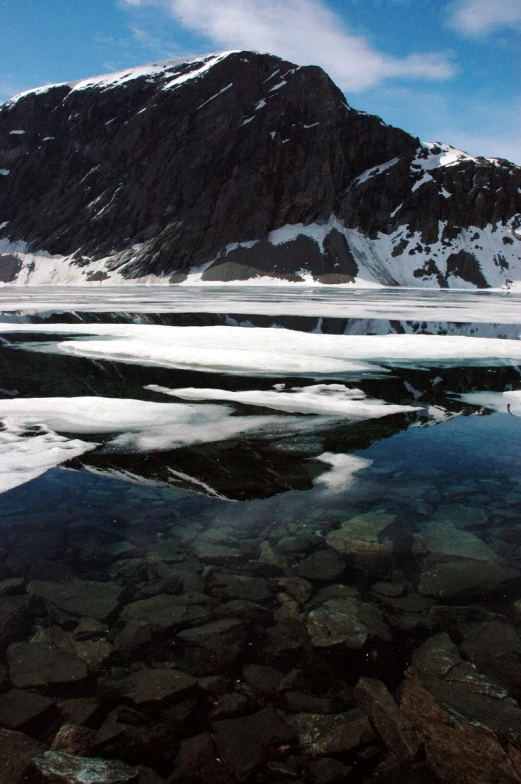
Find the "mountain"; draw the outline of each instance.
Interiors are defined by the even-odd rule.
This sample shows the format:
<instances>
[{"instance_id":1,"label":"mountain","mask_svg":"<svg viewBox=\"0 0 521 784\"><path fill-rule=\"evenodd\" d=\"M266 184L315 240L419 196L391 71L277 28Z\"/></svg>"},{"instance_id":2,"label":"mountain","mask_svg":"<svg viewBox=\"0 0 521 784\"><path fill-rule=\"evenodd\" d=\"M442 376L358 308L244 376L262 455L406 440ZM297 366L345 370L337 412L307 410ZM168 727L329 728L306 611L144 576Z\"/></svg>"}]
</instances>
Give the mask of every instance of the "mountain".
<instances>
[{"instance_id":1,"label":"mountain","mask_svg":"<svg viewBox=\"0 0 521 784\"><path fill-rule=\"evenodd\" d=\"M521 280L521 168L501 159L476 158L442 143L426 143L346 104L344 96L320 67L301 67L267 54L235 50L182 62L169 61L76 82L43 87L21 94L0 107L0 281L21 284L236 281L274 279L448 287L510 286Z\"/></svg>"}]
</instances>

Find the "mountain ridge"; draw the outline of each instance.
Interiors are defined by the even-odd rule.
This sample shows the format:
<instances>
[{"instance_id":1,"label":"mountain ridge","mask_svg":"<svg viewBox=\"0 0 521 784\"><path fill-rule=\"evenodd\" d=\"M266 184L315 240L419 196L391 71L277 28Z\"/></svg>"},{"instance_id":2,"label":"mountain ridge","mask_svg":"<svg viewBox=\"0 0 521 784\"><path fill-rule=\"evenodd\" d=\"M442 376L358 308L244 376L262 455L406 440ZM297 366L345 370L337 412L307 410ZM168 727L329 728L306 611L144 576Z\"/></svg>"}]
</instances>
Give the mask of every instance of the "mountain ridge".
<instances>
[{"instance_id":1,"label":"mountain ridge","mask_svg":"<svg viewBox=\"0 0 521 784\"><path fill-rule=\"evenodd\" d=\"M473 157L442 143L426 143L372 115L354 110L324 71L316 66L301 67L271 55L235 50L182 61L166 61L69 83L50 85L20 94L0 108L0 275L2 282L18 284L75 283L274 281L463 287L514 286L521 278L521 168L502 159Z\"/></svg>"}]
</instances>

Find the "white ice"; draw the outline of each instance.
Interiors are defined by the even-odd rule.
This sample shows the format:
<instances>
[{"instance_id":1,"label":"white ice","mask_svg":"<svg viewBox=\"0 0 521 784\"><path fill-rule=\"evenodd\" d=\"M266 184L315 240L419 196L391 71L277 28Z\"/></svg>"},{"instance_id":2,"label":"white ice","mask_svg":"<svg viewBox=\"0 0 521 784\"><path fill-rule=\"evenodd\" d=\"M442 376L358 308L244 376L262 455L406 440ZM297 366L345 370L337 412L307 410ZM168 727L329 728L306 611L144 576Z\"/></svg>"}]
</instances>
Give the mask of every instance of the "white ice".
<instances>
[{"instance_id":1,"label":"white ice","mask_svg":"<svg viewBox=\"0 0 521 784\"><path fill-rule=\"evenodd\" d=\"M71 439L58 435L43 428L34 435L29 435L25 424L16 417L7 417L3 419L4 429L0 431L0 494L34 479L43 474L50 469L79 456L95 448L95 444L87 443L77 439Z\"/></svg>"},{"instance_id":2,"label":"white ice","mask_svg":"<svg viewBox=\"0 0 521 784\"><path fill-rule=\"evenodd\" d=\"M488 391L482 391L457 395L462 402L517 416L521 416L521 391L494 392Z\"/></svg>"},{"instance_id":3,"label":"white ice","mask_svg":"<svg viewBox=\"0 0 521 784\"><path fill-rule=\"evenodd\" d=\"M372 335L331 335L299 332L285 329L255 328L248 329L223 326L184 327L132 324L34 324L0 323L0 334L23 333L89 336L102 336L102 340L66 340L55 345L46 343L46 351L61 351L79 356L121 360L144 364L150 363L162 366L258 375L273 374L283 375L298 374L304 375L381 370L379 363L403 366L429 365L450 366L479 362L504 365L521 362L521 341L448 335L400 334Z\"/></svg>"},{"instance_id":4,"label":"white ice","mask_svg":"<svg viewBox=\"0 0 521 784\"><path fill-rule=\"evenodd\" d=\"M225 401L295 413L328 415L357 420L376 418L420 409L407 405L392 405L381 400L367 397L362 390L349 388L340 384L320 384L303 387L294 387L286 391L277 384L273 390L252 390L236 392L222 389L200 388L185 388L171 389L157 385L147 385L147 389L190 401Z\"/></svg>"},{"instance_id":5,"label":"white ice","mask_svg":"<svg viewBox=\"0 0 521 784\"><path fill-rule=\"evenodd\" d=\"M331 426L334 420L330 417L268 416L234 416L230 406L208 404L190 405L179 403L158 403L140 400L93 397L56 397L0 400L0 420L4 428L0 433L0 493L38 477L49 469L96 448L98 444L88 443L61 434L88 434L104 437L104 452L145 452L166 451L183 447L240 437L279 438ZM36 426L38 431L28 436Z\"/></svg>"},{"instance_id":6,"label":"white ice","mask_svg":"<svg viewBox=\"0 0 521 784\"><path fill-rule=\"evenodd\" d=\"M396 288L348 289L341 287L303 286L288 284L275 287L252 286L176 287L123 286L119 287L24 287L5 286L0 293L0 313L19 312L30 313L74 311L97 312L170 313L199 312L267 315L274 316L295 315L321 318L326 312L329 317L375 320L426 321L438 324L445 329L448 322L515 325L521 324L521 294L508 292L401 289Z\"/></svg>"}]
</instances>

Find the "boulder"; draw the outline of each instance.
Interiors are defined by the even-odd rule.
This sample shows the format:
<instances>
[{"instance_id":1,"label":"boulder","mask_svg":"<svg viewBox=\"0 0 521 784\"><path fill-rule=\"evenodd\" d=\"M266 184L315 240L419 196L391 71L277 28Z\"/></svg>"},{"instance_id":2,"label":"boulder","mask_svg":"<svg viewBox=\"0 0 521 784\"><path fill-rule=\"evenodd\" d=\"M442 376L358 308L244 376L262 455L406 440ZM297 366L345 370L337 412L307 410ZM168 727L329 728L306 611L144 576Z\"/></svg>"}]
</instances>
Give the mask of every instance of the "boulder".
<instances>
[{"instance_id":1,"label":"boulder","mask_svg":"<svg viewBox=\"0 0 521 784\"><path fill-rule=\"evenodd\" d=\"M46 749L45 745L20 732L11 731L6 729L0 729L0 784L20 784L23 780L21 777L22 772L33 758L40 756Z\"/></svg>"},{"instance_id":2,"label":"boulder","mask_svg":"<svg viewBox=\"0 0 521 784\"><path fill-rule=\"evenodd\" d=\"M400 709L424 741L427 761L441 782L449 784L488 784L492 781L503 784L521 782L521 709L503 688L479 672L474 665L461 659L458 649L445 632L428 639L414 654L412 664L400 689Z\"/></svg>"},{"instance_id":3,"label":"boulder","mask_svg":"<svg viewBox=\"0 0 521 784\"><path fill-rule=\"evenodd\" d=\"M361 745L374 739L374 733L369 723L367 716L357 709L342 713L329 715L309 713L288 714L285 718L287 722L295 731L301 750L315 757L348 752Z\"/></svg>"},{"instance_id":4,"label":"boulder","mask_svg":"<svg viewBox=\"0 0 521 784\"><path fill-rule=\"evenodd\" d=\"M168 784L233 784L236 780L234 776L217 751L213 737L207 732L181 741L173 772L168 780Z\"/></svg>"},{"instance_id":5,"label":"boulder","mask_svg":"<svg viewBox=\"0 0 521 784\"><path fill-rule=\"evenodd\" d=\"M37 580L32 580L27 587L27 593L40 597L56 606L60 610L71 615L84 616L101 621L105 621L115 612L119 605L119 600L123 592L121 587L111 582L100 582L75 580L68 582L60 583Z\"/></svg>"},{"instance_id":6,"label":"boulder","mask_svg":"<svg viewBox=\"0 0 521 784\"><path fill-rule=\"evenodd\" d=\"M194 677L178 670L172 669L147 668L135 671L120 679L103 681L102 688L107 693L114 693L122 700L143 709L159 710L167 707L180 699L196 686L197 682Z\"/></svg>"},{"instance_id":7,"label":"boulder","mask_svg":"<svg viewBox=\"0 0 521 784\"><path fill-rule=\"evenodd\" d=\"M421 739L409 720L402 714L397 704L383 682L373 678L361 677L356 686L356 691L360 707L369 718L372 724L384 741L389 752L393 754L401 760L414 759L418 754L421 743Z\"/></svg>"},{"instance_id":8,"label":"boulder","mask_svg":"<svg viewBox=\"0 0 521 784\"><path fill-rule=\"evenodd\" d=\"M422 570L417 590L422 595L446 600L457 599L463 599L492 594L496 593L503 584L517 577L517 571L510 567L496 561L468 560L454 560L431 565L427 564Z\"/></svg>"},{"instance_id":9,"label":"boulder","mask_svg":"<svg viewBox=\"0 0 521 784\"><path fill-rule=\"evenodd\" d=\"M381 567L386 567L392 557L394 549L393 541L384 535L385 530L396 521L396 515L381 511L357 515L343 522L340 528L328 534L326 543L340 554L349 557L358 567L371 571L380 571Z\"/></svg>"},{"instance_id":10,"label":"boulder","mask_svg":"<svg viewBox=\"0 0 521 784\"><path fill-rule=\"evenodd\" d=\"M363 647L367 640L372 637L390 641L391 637L388 627L382 614L374 605L351 598L331 599L308 613L307 622L307 630L313 646L321 648L342 644L349 648L357 650Z\"/></svg>"},{"instance_id":11,"label":"boulder","mask_svg":"<svg viewBox=\"0 0 521 784\"><path fill-rule=\"evenodd\" d=\"M298 576L307 580L324 581L334 582L345 570L346 564L331 548L318 550L311 555L305 558L295 567L295 571Z\"/></svg>"},{"instance_id":12,"label":"boulder","mask_svg":"<svg viewBox=\"0 0 521 784\"><path fill-rule=\"evenodd\" d=\"M139 784L139 770L117 761L87 758L50 750L39 757L34 758L27 767L24 773L27 784Z\"/></svg>"},{"instance_id":13,"label":"boulder","mask_svg":"<svg viewBox=\"0 0 521 784\"><path fill-rule=\"evenodd\" d=\"M35 686L57 686L78 683L87 679L87 667L85 663L76 657L56 647L51 647L44 643L12 643L7 652L7 656L10 678L14 685L19 688L25 688Z\"/></svg>"},{"instance_id":14,"label":"boulder","mask_svg":"<svg viewBox=\"0 0 521 784\"><path fill-rule=\"evenodd\" d=\"M203 621L210 617L210 613L207 608L197 604L181 604L180 598L164 594L159 594L152 597L134 602L125 606L121 613L121 618L128 621L133 620L145 621L153 633L164 633L181 626Z\"/></svg>"},{"instance_id":15,"label":"boulder","mask_svg":"<svg viewBox=\"0 0 521 784\"><path fill-rule=\"evenodd\" d=\"M183 643L185 647L182 656L183 666L189 671L197 675L202 675L220 672L223 669L233 666L244 657L248 640L249 627L247 623L241 620L228 619L217 621L201 626L185 630L177 635L177 639Z\"/></svg>"},{"instance_id":16,"label":"boulder","mask_svg":"<svg viewBox=\"0 0 521 784\"><path fill-rule=\"evenodd\" d=\"M250 716L214 722L212 726L215 739L221 756L224 761L235 773L240 778L246 777L258 766L277 756L284 754L284 747L294 742L297 733L284 721L276 710L272 708L267 708Z\"/></svg>"},{"instance_id":17,"label":"boulder","mask_svg":"<svg viewBox=\"0 0 521 784\"><path fill-rule=\"evenodd\" d=\"M40 694L18 689L12 689L0 695L0 724L11 729L22 729L29 728L37 724L44 726L57 715L55 704L52 699Z\"/></svg>"}]
</instances>

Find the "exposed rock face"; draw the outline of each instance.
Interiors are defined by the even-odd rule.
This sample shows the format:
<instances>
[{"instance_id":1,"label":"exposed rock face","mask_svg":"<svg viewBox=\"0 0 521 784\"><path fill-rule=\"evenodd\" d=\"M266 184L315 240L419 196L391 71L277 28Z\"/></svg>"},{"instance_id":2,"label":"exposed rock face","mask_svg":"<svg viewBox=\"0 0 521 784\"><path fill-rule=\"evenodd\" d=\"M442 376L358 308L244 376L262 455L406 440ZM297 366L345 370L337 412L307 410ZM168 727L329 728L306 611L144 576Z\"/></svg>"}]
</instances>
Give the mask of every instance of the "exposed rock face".
<instances>
[{"instance_id":1,"label":"exposed rock face","mask_svg":"<svg viewBox=\"0 0 521 784\"><path fill-rule=\"evenodd\" d=\"M297 67L274 56L231 51L182 64L170 62L86 81L43 88L19 96L0 108L0 281L20 283L112 282L143 278L181 282L193 270L204 265L203 280L243 280L257 276L336 283L369 280L393 285L476 286L501 285L521 277L521 169L503 160L473 158L446 145L420 144L419 139L346 105L343 94L319 67Z\"/></svg>"}]
</instances>

